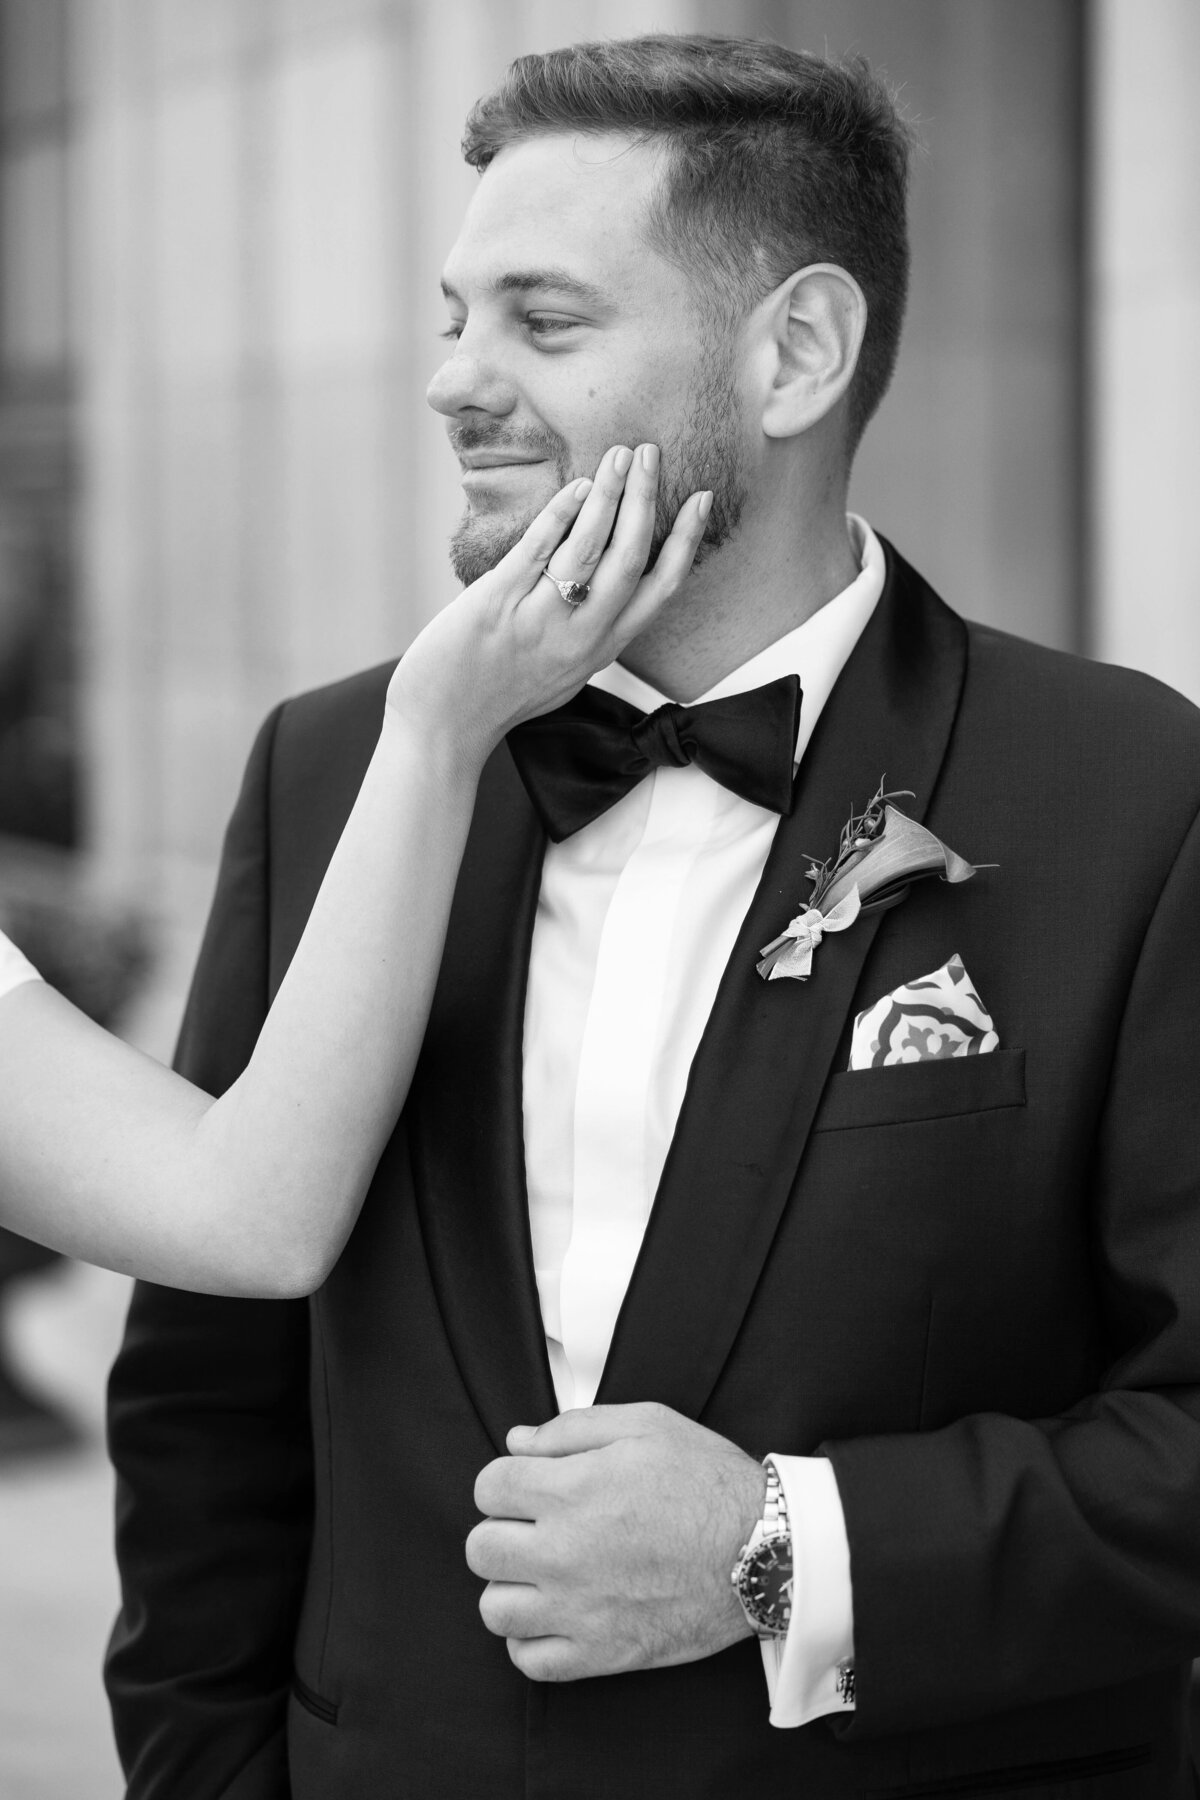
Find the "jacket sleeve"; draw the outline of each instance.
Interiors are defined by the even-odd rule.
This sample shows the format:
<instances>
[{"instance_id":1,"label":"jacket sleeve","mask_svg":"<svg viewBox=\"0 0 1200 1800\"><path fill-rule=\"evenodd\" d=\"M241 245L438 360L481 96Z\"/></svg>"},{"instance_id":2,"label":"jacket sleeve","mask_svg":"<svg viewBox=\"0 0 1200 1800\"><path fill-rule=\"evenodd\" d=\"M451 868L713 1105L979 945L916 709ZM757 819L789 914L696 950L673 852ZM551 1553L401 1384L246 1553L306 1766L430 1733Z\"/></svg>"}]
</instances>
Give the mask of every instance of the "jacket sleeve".
<instances>
[{"instance_id":1,"label":"jacket sleeve","mask_svg":"<svg viewBox=\"0 0 1200 1800\"><path fill-rule=\"evenodd\" d=\"M108 1650L106 1680L131 1800L283 1800L288 1793L285 1726L292 1649L311 1533L311 1448L307 1401L307 1303L222 1299L140 1284L134 1292L124 1343L110 1381L109 1443L117 1477L117 1546L123 1602ZM267 1008L268 793L277 711L259 734L226 839L217 889L184 1020L176 1066L213 1094L229 1086L248 1060Z\"/></svg>"},{"instance_id":2,"label":"jacket sleeve","mask_svg":"<svg viewBox=\"0 0 1200 1800\"><path fill-rule=\"evenodd\" d=\"M983 1413L926 1433L861 1438L828 1444L845 1511L853 1581L857 1711L838 1726L851 1739L938 1726L1164 1671L1200 1652L1200 1132L1197 1125L1196 1032L1200 1014L1200 825L1194 822L1159 897L1128 994L1096 1141L1089 1195L1097 1278L1110 1353L1100 1389L1056 1417L1033 1420Z\"/></svg>"}]
</instances>

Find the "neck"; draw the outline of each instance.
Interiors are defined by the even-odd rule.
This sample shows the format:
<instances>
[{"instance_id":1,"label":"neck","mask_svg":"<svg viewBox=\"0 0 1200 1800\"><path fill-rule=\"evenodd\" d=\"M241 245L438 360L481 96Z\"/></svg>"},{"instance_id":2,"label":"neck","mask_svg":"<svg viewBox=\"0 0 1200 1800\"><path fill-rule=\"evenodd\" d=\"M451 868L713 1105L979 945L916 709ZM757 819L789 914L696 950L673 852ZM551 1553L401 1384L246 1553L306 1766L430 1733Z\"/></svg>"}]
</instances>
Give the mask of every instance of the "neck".
<instances>
[{"instance_id":1,"label":"neck","mask_svg":"<svg viewBox=\"0 0 1200 1800\"><path fill-rule=\"evenodd\" d=\"M860 571L846 525L843 496L835 505L775 530L751 517L749 508L729 542L706 558L648 628L625 649L619 661L632 672L675 701L689 702L808 618L848 586Z\"/></svg>"}]
</instances>

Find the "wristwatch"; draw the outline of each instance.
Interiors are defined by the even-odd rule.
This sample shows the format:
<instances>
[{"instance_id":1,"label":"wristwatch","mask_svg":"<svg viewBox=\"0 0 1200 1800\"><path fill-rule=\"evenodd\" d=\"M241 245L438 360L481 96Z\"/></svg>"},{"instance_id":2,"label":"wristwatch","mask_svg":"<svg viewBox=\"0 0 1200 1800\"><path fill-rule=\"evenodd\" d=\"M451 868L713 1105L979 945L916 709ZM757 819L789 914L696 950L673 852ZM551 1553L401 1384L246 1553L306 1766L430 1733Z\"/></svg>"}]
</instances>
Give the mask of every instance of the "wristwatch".
<instances>
[{"instance_id":1,"label":"wristwatch","mask_svg":"<svg viewBox=\"0 0 1200 1800\"><path fill-rule=\"evenodd\" d=\"M753 1632L761 1638L780 1638L787 1634L792 1608L793 1582L793 1550L784 1491L773 1461L766 1459L767 1486L763 1514L740 1553L730 1579Z\"/></svg>"}]
</instances>

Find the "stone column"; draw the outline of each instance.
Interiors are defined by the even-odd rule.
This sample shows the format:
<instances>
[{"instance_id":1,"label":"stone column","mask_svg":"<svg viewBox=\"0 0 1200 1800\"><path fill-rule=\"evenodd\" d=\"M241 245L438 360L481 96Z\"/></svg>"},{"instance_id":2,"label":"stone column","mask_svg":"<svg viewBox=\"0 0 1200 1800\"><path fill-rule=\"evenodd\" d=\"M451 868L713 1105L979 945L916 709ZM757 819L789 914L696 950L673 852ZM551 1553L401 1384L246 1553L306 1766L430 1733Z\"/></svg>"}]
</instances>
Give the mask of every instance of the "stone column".
<instances>
[{"instance_id":1,"label":"stone column","mask_svg":"<svg viewBox=\"0 0 1200 1800\"><path fill-rule=\"evenodd\" d=\"M1194 539L1200 482L1200 113L1195 102L1200 75L1200 7L1188 0L1093 0L1091 70L1091 552L1093 599L1090 648L1100 657L1148 670L1200 702L1200 562Z\"/></svg>"},{"instance_id":2,"label":"stone column","mask_svg":"<svg viewBox=\"0 0 1200 1800\"><path fill-rule=\"evenodd\" d=\"M445 552L461 503L456 466L423 391L445 348L438 276L475 178L458 153L465 110L519 52L601 34L697 24L700 0L694 0L183 0L78 0L72 16L79 95L80 178L74 215L83 281L79 362L85 503L80 559L89 841L100 877L156 914L162 923L164 985L177 991L192 959L227 818L256 725L277 700L397 654L455 587Z\"/></svg>"}]
</instances>

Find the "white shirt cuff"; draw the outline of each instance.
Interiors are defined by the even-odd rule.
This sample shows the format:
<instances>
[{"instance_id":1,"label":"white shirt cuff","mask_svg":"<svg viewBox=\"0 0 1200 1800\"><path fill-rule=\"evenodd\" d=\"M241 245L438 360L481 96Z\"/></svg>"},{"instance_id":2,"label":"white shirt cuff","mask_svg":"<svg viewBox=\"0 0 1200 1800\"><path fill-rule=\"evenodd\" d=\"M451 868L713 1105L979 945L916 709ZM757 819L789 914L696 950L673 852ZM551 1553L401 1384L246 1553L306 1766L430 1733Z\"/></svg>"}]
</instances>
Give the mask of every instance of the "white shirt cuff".
<instances>
[{"instance_id":1,"label":"white shirt cuff","mask_svg":"<svg viewBox=\"0 0 1200 1800\"><path fill-rule=\"evenodd\" d=\"M19 949L4 933L0 931L0 998L19 985L32 980L41 980L40 974Z\"/></svg>"},{"instance_id":2,"label":"white shirt cuff","mask_svg":"<svg viewBox=\"0 0 1200 1800\"><path fill-rule=\"evenodd\" d=\"M786 1638L761 1640L763 1663L771 1703L770 1722L775 1727L798 1727L829 1713L851 1710L837 1689L842 1664L853 1657L853 1608L848 1541L841 1499L829 1458L770 1454L784 1492L793 1544L794 1577L791 1621Z\"/></svg>"}]
</instances>

